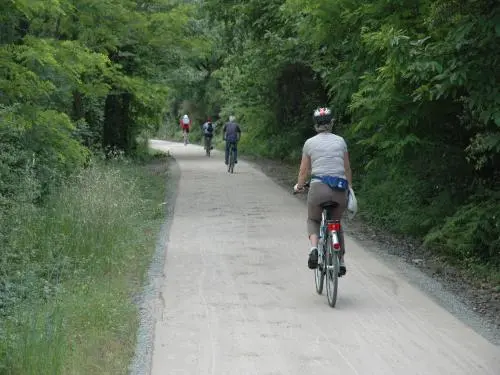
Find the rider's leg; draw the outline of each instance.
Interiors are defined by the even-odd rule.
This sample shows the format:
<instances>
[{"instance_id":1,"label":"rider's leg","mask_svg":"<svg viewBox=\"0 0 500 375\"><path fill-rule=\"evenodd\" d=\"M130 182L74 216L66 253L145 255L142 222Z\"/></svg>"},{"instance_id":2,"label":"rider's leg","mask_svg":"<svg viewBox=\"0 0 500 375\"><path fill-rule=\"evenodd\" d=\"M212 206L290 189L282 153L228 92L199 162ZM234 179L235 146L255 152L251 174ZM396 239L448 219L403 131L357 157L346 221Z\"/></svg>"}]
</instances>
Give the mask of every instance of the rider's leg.
<instances>
[{"instance_id":1,"label":"rider's leg","mask_svg":"<svg viewBox=\"0 0 500 375\"><path fill-rule=\"evenodd\" d=\"M309 190L307 201L308 213L307 226L308 234L311 245L308 261L308 266L311 270L317 268L318 262L318 248L317 250L322 213L322 209L320 204L326 200L323 198L329 194L329 186L319 183L312 183Z\"/></svg>"},{"instance_id":2,"label":"rider's leg","mask_svg":"<svg viewBox=\"0 0 500 375\"><path fill-rule=\"evenodd\" d=\"M234 151L235 165L237 162L237 142L234 142Z\"/></svg>"},{"instance_id":3,"label":"rider's leg","mask_svg":"<svg viewBox=\"0 0 500 375\"><path fill-rule=\"evenodd\" d=\"M331 189L325 184L318 182L312 182L308 194L307 200L308 212L308 219L307 221L308 233L311 244L312 247L317 246L318 242L321 219L322 219L322 210L321 203L331 200Z\"/></svg>"}]
</instances>

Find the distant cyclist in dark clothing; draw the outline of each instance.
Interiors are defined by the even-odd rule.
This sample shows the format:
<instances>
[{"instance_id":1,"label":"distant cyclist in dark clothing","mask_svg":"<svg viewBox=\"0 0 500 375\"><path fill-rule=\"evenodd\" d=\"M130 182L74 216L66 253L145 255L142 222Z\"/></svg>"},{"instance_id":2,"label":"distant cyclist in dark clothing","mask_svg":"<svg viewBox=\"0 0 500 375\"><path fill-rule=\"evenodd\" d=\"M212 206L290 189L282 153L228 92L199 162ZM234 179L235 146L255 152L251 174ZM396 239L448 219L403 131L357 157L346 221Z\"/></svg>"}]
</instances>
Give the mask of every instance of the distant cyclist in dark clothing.
<instances>
[{"instance_id":1,"label":"distant cyclist in dark clothing","mask_svg":"<svg viewBox=\"0 0 500 375\"><path fill-rule=\"evenodd\" d=\"M212 122L211 117L208 117L207 121L203 124L202 125L202 130L204 138L204 146L206 151L209 152L212 148L213 150L212 143L212 139L214 131L214 125Z\"/></svg>"},{"instance_id":2,"label":"distant cyclist in dark clothing","mask_svg":"<svg viewBox=\"0 0 500 375\"><path fill-rule=\"evenodd\" d=\"M223 140L226 141L225 150L225 164L228 165L229 153L229 148L232 143L234 147L235 165L237 162L237 144L240 139L241 135L241 130L239 124L235 122L235 116L229 116L229 122L226 123L223 128Z\"/></svg>"}]
</instances>

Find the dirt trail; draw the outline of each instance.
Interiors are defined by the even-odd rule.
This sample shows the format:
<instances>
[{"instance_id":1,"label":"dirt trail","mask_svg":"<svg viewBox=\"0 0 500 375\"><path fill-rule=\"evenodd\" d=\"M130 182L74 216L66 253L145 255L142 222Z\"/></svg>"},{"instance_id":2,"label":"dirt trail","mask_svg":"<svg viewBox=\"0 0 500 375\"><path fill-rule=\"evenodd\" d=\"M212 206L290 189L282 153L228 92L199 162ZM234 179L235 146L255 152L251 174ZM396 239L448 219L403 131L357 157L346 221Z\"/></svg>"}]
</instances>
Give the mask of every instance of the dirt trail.
<instances>
[{"instance_id":1,"label":"dirt trail","mask_svg":"<svg viewBox=\"0 0 500 375\"><path fill-rule=\"evenodd\" d=\"M248 163L237 163L234 176L227 174L221 153L215 152L212 158L205 157L202 147L152 140L152 147L169 151L177 159L181 172L174 216L169 235L162 290L163 314L156 324L152 368L152 375L211 374L215 375L314 374L413 374L500 375L500 349L475 332L407 281L403 276L350 238L346 238L348 275L341 279L337 308L331 309L326 302L326 297L315 294L312 272L306 266L308 243L305 234L305 208L302 203Z\"/></svg>"}]
</instances>

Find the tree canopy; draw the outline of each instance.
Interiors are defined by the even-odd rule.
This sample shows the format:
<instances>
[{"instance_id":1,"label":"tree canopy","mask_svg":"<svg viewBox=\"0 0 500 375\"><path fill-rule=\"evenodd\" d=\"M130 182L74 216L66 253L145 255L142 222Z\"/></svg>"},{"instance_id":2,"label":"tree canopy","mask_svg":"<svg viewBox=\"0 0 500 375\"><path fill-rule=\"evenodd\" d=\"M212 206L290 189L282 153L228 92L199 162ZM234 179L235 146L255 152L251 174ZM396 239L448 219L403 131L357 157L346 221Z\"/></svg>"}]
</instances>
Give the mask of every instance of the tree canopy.
<instances>
[{"instance_id":1,"label":"tree canopy","mask_svg":"<svg viewBox=\"0 0 500 375\"><path fill-rule=\"evenodd\" d=\"M499 262L500 230L500 76L499 61L500 12L497 2L490 0L435 0L431 1L389 0L209 0L199 1L159 0L5 0L0 5L0 200L3 228L7 227L8 208L20 202L36 203L59 182L87 163L90 153L114 150L132 154L138 151L138 136L170 123L186 110L197 123L209 116L224 119L233 112L243 126L242 150L263 156L298 161L304 140L312 134L311 113L316 105L332 106L336 119L336 131L347 139L353 163L355 186L359 192L365 218L394 231L418 236L431 245L464 259Z\"/></svg>"},{"instance_id":2,"label":"tree canopy","mask_svg":"<svg viewBox=\"0 0 500 375\"><path fill-rule=\"evenodd\" d=\"M200 116L236 114L244 127L243 150L264 156L297 161L305 138L312 135L311 119L312 111L318 105L331 105L336 117L336 130L347 139L354 168L354 180L362 201L364 218L394 231L424 238L427 244L466 261L500 262L500 65L500 8L496 1L484 0L390 1L330 0L251 0L247 1L205 0L193 15L203 26L200 30L212 47L186 63L204 73L189 77L188 91L179 92L178 98L196 101Z\"/></svg>"}]
</instances>

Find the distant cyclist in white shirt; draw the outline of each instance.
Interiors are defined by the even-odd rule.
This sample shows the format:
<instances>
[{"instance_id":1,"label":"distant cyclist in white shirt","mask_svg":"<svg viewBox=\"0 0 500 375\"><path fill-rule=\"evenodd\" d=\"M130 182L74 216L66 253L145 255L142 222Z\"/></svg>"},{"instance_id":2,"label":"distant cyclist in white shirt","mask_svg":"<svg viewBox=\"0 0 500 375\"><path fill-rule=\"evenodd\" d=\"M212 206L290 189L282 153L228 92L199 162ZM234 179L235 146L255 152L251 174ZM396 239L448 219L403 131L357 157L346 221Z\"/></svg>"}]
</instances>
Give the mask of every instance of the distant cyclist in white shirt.
<instances>
[{"instance_id":1,"label":"distant cyclist in white shirt","mask_svg":"<svg viewBox=\"0 0 500 375\"><path fill-rule=\"evenodd\" d=\"M311 181L307 201L308 211L307 228L311 245L308 262L308 268L313 269L318 268L318 243L320 226L322 215L322 209L321 204L330 201L336 202L338 205L330 211L332 219L340 220L344 211L347 207L348 187L352 186L352 176L347 146L344 138L331 132L334 120L330 108L319 108L314 111L313 117L315 125L315 129L318 134L305 141L297 184L293 187L296 192L303 192L308 174L311 173ZM340 262L340 277L347 272L343 253ZM344 249L344 237L341 231L340 240Z\"/></svg>"},{"instance_id":2,"label":"distant cyclist in white shirt","mask_svg":"<svg viewBox=\"0 0 500 375\"><path fill-rule=\"evenodd\" d=\"M180 121L181 128L183 132L184 145L185 144L186 146L189 140L189 133L191 125L191 121L188 115L186 114L185 114Z\"/></svg>"}]
</instances>

